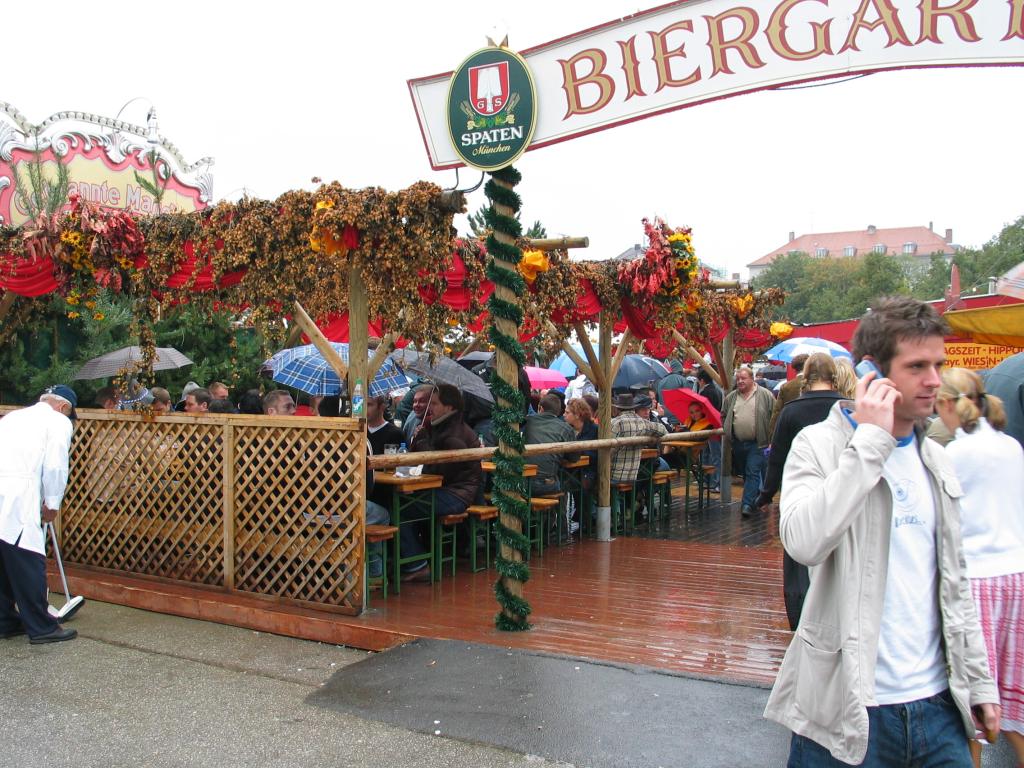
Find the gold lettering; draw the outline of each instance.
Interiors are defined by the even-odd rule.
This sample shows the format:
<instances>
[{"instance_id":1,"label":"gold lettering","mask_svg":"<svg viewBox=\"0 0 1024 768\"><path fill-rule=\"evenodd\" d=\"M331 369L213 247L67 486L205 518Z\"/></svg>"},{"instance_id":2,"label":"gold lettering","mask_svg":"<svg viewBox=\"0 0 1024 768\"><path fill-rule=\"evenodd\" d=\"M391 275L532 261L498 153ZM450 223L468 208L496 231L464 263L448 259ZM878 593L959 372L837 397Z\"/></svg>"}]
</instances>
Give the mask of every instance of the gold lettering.
<instances>
[{"instance_id":1,"label":"gold lettering","mask_svg":"<svg viewBox=\"0 0 1024 768\"><path fill-rule=\"evenodd\" d=\"M666 27L659 32L649 32L653 47L653 57L658 77L658 85L656 93L666 87L677 87L689 85L699 81L702 77L698 66L689 75L681 79L672 78L669 64L669 60L677 57L686 59L685 48L685 43L681 43L676 49L667 50L667 38L672 32L679 31L693 32L692 20L681 20Z\"/></svg>"},{"instance_id":2,"label":"gold lettering","mask_svg":"<svg viewBox=\"0 0 1024 768\"><path fill-rule=\"evenodd\" d=\"M864 28L870 31L884 25L888 38L887 48L899 43L910 47L911 44L899 21L896 10L889 0L863 0L855 13L852 25L842 48L837 52L841 54L847 50L859 51L856 42L856 37L859 30ZM869 6L874 7L879 17L875 22L865 22L864 17Z\"/></svg>"},{"instance_id":3,"label":"gold lettering","mask_svg":"<svg viewBox=\"0 0 1024 768\"><path fill-rule=\"evenodd\" d=\"M711 77L722 73L733 74L728 64L726 53L728 49L734 49L738 51L745 64L752 69L763 67L764 63L760 58L754 46L750 41L757 31L759 23L757 12L750 8L738 7L726 11L716 16L704 16L708 27L710 48L713 66ZM724 37L724 22L728 19L738 19L742 24L742 30L738 37L728 41Z\"/></svg>"},{"instance_id":4,"label":"gold lettering","mask_svg":"<svg viewBox=\"0 0 1024 768\"><path fill-rule=\"evenodd\" d=\"M622 57L622 67L626 80L627 91L625 101L634 96L646 96L640 84L639 69L635 46L637 37L633 36L626 41L617 41Z\"/></svg>"},{"instance_id":5,"label":"gold lettering","mask_svg":"<svg viewBox=\"0 0 1024 768\"><path fill-rule=\"evenodd\" d=\"M921 34L916 44L926 41L940 43L937 26L938 17L948 16L953 22L957 35L966 42L977 42L981 39L977 34L973 20L967 13L973 6L977 4L977 0L960 0L953 5L944 7L939 7L936 0L922 0L918 7L921 13Z\"/></svg>"},{"instance_id":6,"label":"gold lettering","mask_svg":"<svg viewBox=\"0 0 1024 768\"><path fill-rule=\"evenodd\" d=\"M790 45L786 37L786 16L793 7L804 0L783 0L771 15L765 34L773 51L782 57L789 60L800 61L812 59L823 54L831 54L829 32L832 19L827 20L823 23L811 22L810 26L813 34L814 44L812 50L799 52ZM828 7L828 0L812 0L822 4Z\"/></svg>"},{"instance_id":7,"label":"gold lettering","mask_svg":"<svg viewBox=\"0 0 1024 768\"><path fill-rule=\"evenodd\" d=\"M599 49L587 49L566 60L559 60L563 74L563 91L565 91L567 102L567 111L563 119L576 115L588 114L598 111L607 105L614 95L615 85L613 79L604 72L607 61L605 54ZM583 106L581 102L581 87L589 84L596 85L600 96L589 106ZM584 61L589 61L591 65L591 73L581 76L576 75L576 65Z\"/></svg>"},{"instance_id":8,"label":"gold lettering","mask_svg":"<svg viewBox=\"0 0 1024 768\"><path fill-rule=\"evenodd\" d=\"M1004 41L1014 38L1024 39L1024 0L1008 0L1010 7L1010 21L1007 33L1002 39Z\"/></svg>"}]
</instances>

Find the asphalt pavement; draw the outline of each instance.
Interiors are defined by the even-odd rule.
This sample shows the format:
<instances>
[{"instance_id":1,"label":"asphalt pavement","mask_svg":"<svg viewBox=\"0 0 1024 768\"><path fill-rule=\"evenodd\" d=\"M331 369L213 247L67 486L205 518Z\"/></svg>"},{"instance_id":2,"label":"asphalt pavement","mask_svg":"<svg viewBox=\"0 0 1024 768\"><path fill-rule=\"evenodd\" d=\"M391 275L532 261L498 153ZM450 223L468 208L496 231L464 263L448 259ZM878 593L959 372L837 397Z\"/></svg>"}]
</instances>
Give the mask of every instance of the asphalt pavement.
<instances>
[{"instance_id":1,"label":"asphalt pavement","mask_svg":"<svg viewBox=\"0 0 1024 768\"><path fill-rule=\"evenodd\" d=\"M788 734L760 717L767 689L685 678L650 669L616 666L452 641L419 641L378 654L89 601L70 624L80 631L78 640L45 646L30 646L24 637L0 640L0 728L4 735L0 767L33 765L114 768L121 766L309 766L455 768L518 766L664 766L784 766ZM1007 749L986 750L985 768L1013 766Z\"/></svg>"}]
</instances>

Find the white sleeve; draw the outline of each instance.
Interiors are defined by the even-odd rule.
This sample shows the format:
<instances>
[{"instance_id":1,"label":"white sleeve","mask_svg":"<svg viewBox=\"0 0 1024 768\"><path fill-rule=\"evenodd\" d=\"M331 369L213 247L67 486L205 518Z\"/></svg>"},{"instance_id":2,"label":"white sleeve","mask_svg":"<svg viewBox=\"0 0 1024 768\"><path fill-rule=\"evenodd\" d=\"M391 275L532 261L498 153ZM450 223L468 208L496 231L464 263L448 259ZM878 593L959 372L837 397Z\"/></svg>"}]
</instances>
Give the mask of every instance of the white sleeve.
<instances>
[{"instance_id":1,"label":"white sleeve","mask_svg":"<svg viewBox=\"0 0 1024 768\"><path fill-rule=\"evenodd\" d=\"M41 476L43 502L48 508L55 510L59 509L66 487L69 474L69 451L73 428L70 420L60 415L60 421L54 421L52 425L48 425L47 436Z\"/></svg>"}]
</instances>

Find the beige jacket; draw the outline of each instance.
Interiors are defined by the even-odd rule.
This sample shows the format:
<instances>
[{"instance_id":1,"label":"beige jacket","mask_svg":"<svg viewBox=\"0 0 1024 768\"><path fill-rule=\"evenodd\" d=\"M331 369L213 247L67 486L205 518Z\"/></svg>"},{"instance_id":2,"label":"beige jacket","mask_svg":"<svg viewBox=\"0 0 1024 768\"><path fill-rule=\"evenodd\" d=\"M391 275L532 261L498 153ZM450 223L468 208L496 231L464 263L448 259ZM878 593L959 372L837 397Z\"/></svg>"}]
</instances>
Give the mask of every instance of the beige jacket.
<instances>
[{"instance_id":1,"label":"beige jacket","mask_svg":"<svg viewBox=\"0 0 1024 768\"><path fill-rule=\"evenodd\" d=\"M784 469L779 535L792 558L811 567L811 582L798 627L784 659L766 707L765 716L827 747L835 758L854 765L864 760L868 737L867 706L876 705L874 683L878 636L885 590L892 508L890 488L882 477L882 467L897 443L889 433L870 424L854 428L840 408L854 406L849 400L835 404L825 421L803 429L794 441ZM939 604L950 691L961 714L966 733L974 734L970 706L998 702L998 694L988 672L987 658L965 570L961 546L958 498L963 492L940 446L918 434L920 451L936 502L936 557L939 568Z\"/></svg>"}]
</instances>

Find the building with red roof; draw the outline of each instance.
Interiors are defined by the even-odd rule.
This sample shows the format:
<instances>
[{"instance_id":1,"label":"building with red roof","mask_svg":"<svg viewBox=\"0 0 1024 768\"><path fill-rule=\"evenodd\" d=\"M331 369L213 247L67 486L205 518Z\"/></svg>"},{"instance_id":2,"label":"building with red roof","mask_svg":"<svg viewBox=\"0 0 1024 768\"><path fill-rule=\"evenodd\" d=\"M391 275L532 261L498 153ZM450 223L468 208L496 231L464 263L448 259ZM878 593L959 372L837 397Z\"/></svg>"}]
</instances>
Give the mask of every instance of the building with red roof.
<instances>
[{"instance_id":1,"label":"building with red roof","mask_svg":"<svg viewBox=\"0 0 1024 768\"><path fill-rule=\"evenodd\" d=\"M927 260L935 253L942 253L949 262L960 247L953 243L952 229L946 229L944 237L935 233L930 222L928 227L920 226L881 228L871 225L863 230L804 234L798 237L790 231L788 242L747 265L752 279L768 268L775 259L782 255L799 252L820 258L832 258L860 256L870 253L883 253L895 256L915 256Z\"/></svg>"}]
</instances>

